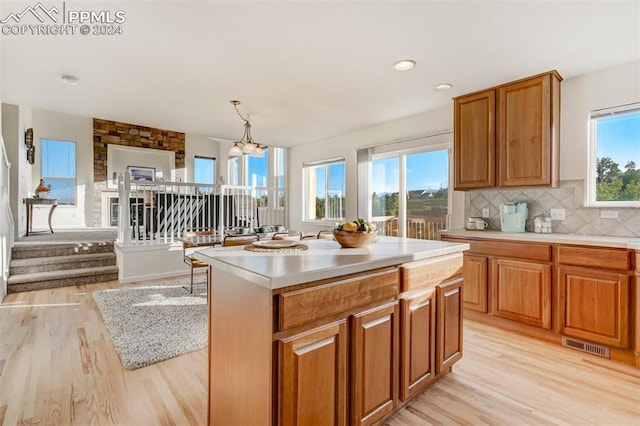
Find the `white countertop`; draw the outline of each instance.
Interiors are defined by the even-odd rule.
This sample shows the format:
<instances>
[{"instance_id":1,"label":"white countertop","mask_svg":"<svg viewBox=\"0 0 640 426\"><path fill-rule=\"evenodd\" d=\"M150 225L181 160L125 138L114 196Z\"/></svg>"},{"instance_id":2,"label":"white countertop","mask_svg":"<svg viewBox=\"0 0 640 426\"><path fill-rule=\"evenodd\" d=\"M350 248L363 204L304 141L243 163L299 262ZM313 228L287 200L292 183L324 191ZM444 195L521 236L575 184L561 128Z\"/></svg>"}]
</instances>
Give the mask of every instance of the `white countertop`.
<instances>
[{"instance_id":1,"label":"white countertop","mask_svg":"<svg viewBox=\"0 0 640 426\"><path fill-rule=\"evenodd\" d=\"M380 268L433 257L460 252L469 248L469 244L447 243L448 242L386 237L381 237L379 241L364 248L341 248L337 241L308 239L300 242L308 246L308 250L290 253L275 253L253 252L245 250L243 246L219 247L198 250L193 256L213 266L238 275L255 283L273 289Z\"/></svg>"},{"instance_id":2,"label":"white countertop","mask_svg":"<svg viewBox=\"0 0 640 426\"><path fill-rule=\"evenodd\" d=\"M625 237L594 235L563 234L559 233L544 234L527 232L523 233L507 233L499 231L470 231L463 229L442 231L442 235L451 237L466 238L494 239L545 243L572 244L635 249L640 250L640 238L634 237Z\"/></svg>"}]
</instances>

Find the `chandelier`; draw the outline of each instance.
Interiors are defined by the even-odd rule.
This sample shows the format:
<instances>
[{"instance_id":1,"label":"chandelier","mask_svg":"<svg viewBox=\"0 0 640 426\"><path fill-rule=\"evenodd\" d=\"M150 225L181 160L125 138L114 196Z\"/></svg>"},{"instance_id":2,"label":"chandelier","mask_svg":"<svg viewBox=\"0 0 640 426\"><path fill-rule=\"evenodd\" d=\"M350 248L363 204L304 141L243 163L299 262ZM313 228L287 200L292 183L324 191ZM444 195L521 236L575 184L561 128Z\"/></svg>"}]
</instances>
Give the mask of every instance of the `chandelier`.
<instances>
[{"instance_id":1,"label":"chandelier","mask_svg":"<svg viewBox=\"0 0 640 426\"><path fill-rule=\"evenodd\" d=\"M244 122L244 133L242 137L239 141L234 142L228 153L229 158L238 157L244 155L252 155L256 157L264 157L264 147L254 141L251 135L251 125L249 121L249 114L246 118L241 115L237 107L241 102L237 100L231 100L230 102L238 115Z\"/></svg>"}]
</instances>

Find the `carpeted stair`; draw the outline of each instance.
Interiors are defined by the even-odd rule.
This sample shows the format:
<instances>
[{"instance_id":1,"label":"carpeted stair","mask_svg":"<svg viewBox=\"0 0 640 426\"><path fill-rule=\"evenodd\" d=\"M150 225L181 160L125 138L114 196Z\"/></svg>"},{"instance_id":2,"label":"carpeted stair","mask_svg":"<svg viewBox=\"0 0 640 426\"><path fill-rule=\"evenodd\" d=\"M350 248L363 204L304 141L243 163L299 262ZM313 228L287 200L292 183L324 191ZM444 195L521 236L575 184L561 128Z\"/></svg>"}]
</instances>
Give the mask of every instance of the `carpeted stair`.
<instances>
[{"instance_id":1,"label":"carpeted stair","mask_svg":"<svg viewBox=\"0 0 640 426\"><path fill-rule=\"evenodd\" d=\"M12 250L12 259L9 266L10 275L7 282L7 289L9 293L109 281L118 280L118 269L116 265L116 256L113 249L113 242L78 242L76 243L47 243L15 244Z\"/></svg>"}]
</instances>

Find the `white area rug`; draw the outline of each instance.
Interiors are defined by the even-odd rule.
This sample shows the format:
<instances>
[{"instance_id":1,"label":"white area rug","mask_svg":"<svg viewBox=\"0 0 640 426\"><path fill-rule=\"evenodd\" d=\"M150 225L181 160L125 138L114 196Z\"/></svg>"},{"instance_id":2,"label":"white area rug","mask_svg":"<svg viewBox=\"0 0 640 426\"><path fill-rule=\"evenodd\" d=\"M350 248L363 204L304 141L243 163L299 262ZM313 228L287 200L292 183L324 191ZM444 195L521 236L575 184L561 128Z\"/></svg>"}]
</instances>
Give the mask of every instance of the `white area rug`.
<instances>
[{"instance_id":1,"label":"white area rug","mask_svg":"<svg viewBox=\"0 0 640 426\"><path fill-rule=\"evenodd\" d=\"M93 295L94 299L101 313L106 326L111 334L112 341L124 367L132 370L174 357L205 348L207 344L207 301L205 284L196 284L192 295L181 286L189 287L190 279L186 278L134 287L96 291Z\"/></svg>"}]
</instances>

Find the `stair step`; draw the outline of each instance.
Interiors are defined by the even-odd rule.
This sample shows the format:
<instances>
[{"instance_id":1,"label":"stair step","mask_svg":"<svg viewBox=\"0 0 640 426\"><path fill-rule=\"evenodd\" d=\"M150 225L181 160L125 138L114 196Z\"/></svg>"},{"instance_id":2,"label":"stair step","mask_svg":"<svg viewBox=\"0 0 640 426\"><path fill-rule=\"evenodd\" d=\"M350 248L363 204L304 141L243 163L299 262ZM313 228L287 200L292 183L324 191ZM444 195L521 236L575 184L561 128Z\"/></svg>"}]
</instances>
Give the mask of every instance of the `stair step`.
<instances>
[{"instance_id":1,"label":"stair step","mask_svg":"<svg viewBox=\"0 0 640 426\"><path fill-rule=\"evenodd\" d=\"M45 257L80 255L98 253L106 253L115 251L113 242L106 242L101 242L62 243L15 243L12 249L12 259L40 258Z\"/></svg>"},{"instance_id":2,"label":"stair step","mask_svg":"<svg viewBox=\"0 0 640 426\"><path fill-rule=\"evenodd\" d=\"M7 292L10 293L68 286L73 286L85 284L118 280L118 270L117 266L104 266L99 267L72 269L14 275L10 276L7 281Z\"/></svg>"},{"instance_id":3,"label":"stair step","mask_svg":"<svg viewBox=\"0 0 640 426\"><path fill-rule=\"evenodd\" d=\"M116 255L112 252L107 253L98 253L84 254L61 256L33 257L18 259L13 259L10 263L10 275L26 274L31 273L44 272L67 269L72 269L87 268L103 266L111 266L116 264Z\"/></svg>"}]
</instances>

